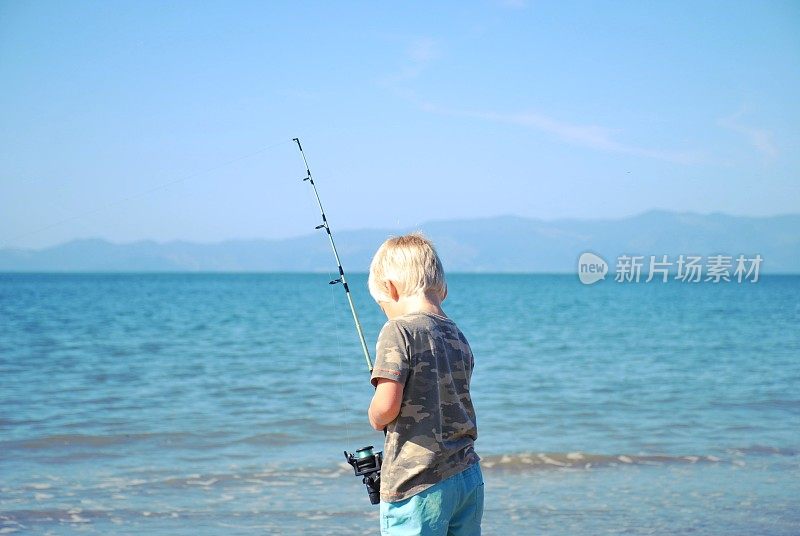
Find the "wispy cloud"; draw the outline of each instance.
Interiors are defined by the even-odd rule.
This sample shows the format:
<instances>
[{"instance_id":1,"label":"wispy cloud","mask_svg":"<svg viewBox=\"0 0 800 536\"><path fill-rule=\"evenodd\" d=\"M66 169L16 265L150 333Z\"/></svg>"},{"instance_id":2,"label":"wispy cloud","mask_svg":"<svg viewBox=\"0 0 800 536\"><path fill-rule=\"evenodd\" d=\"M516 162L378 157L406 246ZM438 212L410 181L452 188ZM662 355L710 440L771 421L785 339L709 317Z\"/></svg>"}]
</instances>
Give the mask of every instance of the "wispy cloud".
<instances>
[{"instance_id":1,"label":"wispy cloud","mask_svg":"<svg viewBox=\"0 0 800 536\"><path fill-rule=\"evenodd\" d=\"M426 64L440 56L439 46L437 41L429 37L423 37L413 40L408 49L408 57L415 62L419 64Z\"/></svg>"},{"instance_id":2,"label":"wispy cloud","mask_svg":"<svg viewBox=\"0 0 800 536\"><path fill-rule=\"evenodd\" d=\"M400 66L393 72L379 79L379 84L398 90L401 83L417 79L431 63L441 57L441 49L438 41L430 37L415 37L409 42L406 48L405 53Z\"/></svg>"},{"instance_id":3,"label":"wispy cloud","mask_svg":"<svg viewBox=\"0 0 800 536\"><path fill-rule=\"evenodd\" d=\"M743 124L740 120L746 111L744 108L732 115L719 119L718 124L723 127L745 136L747 140L755 149L766 157L771 159L777 157L779 153L778 149L774 142L772 133L768 130Z\"/></svg>"},{"instance_id":4,"label":"wispy cloud","mask_svg":"<svg viewBox=\"0 0 800 536\"><path fill-rule=\"evenodd\" d=\"M408 41L399 69L379 79L378 83L397 95L412 102L422 110L431 113L449 116L468 117L491 122L521 125L544 133L567 143L597 150L631 155L685 164L697 163L703 159L698 152L684 152L653 149L625 143L618 139L619 131L598 125L569 123L537 112L500 113L491 111L459 110L442 107L420 99L411 82L419 78L431 64L442 58L441 44L438 40L427 36L420 36Z\"/></svg>"},{"instance_id":5,"label":"wispy cloud","mask_svg":"<svg viewBox=\"0 0 800 536\"><path fill-rule=\"evenodd\" d=\"M424 101L420 106L423 111L444 115L474 118L494 122L520 125L531 128L552 136L567 143L602 151L627 154L685 164L695 163L700 160L700 155L695 152L666 151L641 147L624 143L614 138L618 131L601 126L576 124L566 122L535 112L504 113L447 109Z\"/></svg>"}]
</instances>

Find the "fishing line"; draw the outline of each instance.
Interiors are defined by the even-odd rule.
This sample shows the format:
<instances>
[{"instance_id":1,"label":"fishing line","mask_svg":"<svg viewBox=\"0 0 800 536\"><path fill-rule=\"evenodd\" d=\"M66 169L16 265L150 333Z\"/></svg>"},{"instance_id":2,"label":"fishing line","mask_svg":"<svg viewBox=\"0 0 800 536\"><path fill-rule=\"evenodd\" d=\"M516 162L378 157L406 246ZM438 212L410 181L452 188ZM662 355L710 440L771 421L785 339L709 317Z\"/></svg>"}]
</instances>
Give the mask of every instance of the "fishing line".
<instances>
[{"instance_id":1,"label":"fishing line","mask_svg":"<svg viewBox=\"0 0 800 536\"><path fill-rule=\"evenodd\" d=\"M301 180L310 182L323 220L315 229L325 229L338 267L339 278L329 280L330 285L341 284L345 292L370 374L373 370L372 362L370 356L346 278L323 206L299 139L293 138L296 143L301 154L306 168L306 177ZM375 505L380 503L380 473L383 457L381 452L374 452L374 447L370 445L358 449L352 454L345 450L344 455L347 462L354 470L356 476L362 477L362 482L366 487L371 504ZM341 350L339 346L340 360L339 358L341 370ZM383 434L387 436L387 429L383 428ZM339 343L337 328L337 344Z\"/></svg>"},{"instance_id":2,"label":"fishing line","mask_svg":"<svg viewBox=\"0 0 800 536\"><path fill-rule=\"evenodd\" d=\"M334 318L337 350L338 378L338 382L340 389L340 399L344 414L345 434L346 440L349 445L350 441L349 418L351 408L347 403L348 398L345 393L344 386L343 354L342 350L340 330L341 328L339 314L337 310L336 297L333 286L329 284L332 307L332 314ZM329 279L333 280L333 274L327 269ZM314 193L309 189L309 195L313 197Z\"/></svg>"},{"instance_id":3,"label":"fishing line","mask_svg":"<svg viewBox=\"0 0 800 536\"><path fill-rule=\"evenodd\" d=\"M340 396L344 412L345 435L347 444L351 443L349 426L350 408L347 402L348 398L345 393L344 384L343 353L341 347L340 327L339 316L336 305L336 295L335 297L333 286L329 285L332 302L333 315L335 319L335 327L337 346L337 358L339 373L339 378ZM328 272L330 277L330 272Z\"/></svg>"},{"instance_id":4,"label":"fishing line","mask_svg":"<svg viewBox=\"0 0 800 536\"><path fill-rule=\"evenodd\" d=\"M337 284L342 284L347 298L364 355L370 374L372 373L373 367L369 352L363 332L354 304L341 262L338 254L330 227L315 184L311 174L305 154L298 138L292 138L297 144L304 162L307 174L303 181L309 181L311 185L318 205L321 213L322 223L316 226L315 229L325 229L338 267L339 277L328 282L332 285Z\"/></svg>"},{"instance_id":5,"label":"fishing line","mask_svg":"<svg viewBox=\"0 0 800 536\"><path fill-rule=\"evenodd\" d=\"M132 200L140 198L173 185L189 180L201 175L226 167L230 165L253 157L276 147L291 142L286 140L263 147L255 151L246 154L223 162L207 168L202 169L172 180L165 182L128 196L111 201L96 208L90 209L62 219L33 230L12 237L4 242L0 247L4 248L8 247L21 238L25 238L54 228L73 221L102 212L108 209Z\"/></svg>"}]
</instances>

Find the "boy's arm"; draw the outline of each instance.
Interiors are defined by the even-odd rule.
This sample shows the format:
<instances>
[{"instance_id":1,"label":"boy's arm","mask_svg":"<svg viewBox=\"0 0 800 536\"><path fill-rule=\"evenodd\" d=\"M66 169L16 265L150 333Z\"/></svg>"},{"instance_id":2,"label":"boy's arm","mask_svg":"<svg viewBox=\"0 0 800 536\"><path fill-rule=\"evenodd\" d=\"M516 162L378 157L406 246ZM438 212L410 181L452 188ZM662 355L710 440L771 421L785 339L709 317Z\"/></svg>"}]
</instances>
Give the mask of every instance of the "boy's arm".
<instances>
[{"instance_id":1,"label":"boy's arm","mask_svg":"<svg viewBox=\"0 0 800 536\"><path fill-rule=\"evenodd\" d=\"M377 383L376 390L369 407L368 413L370 424L377 430L383 430L387 424L391 423L399 415L403 394L403 384L386 378L377 378Z\"/></svg>"}]
</instances>

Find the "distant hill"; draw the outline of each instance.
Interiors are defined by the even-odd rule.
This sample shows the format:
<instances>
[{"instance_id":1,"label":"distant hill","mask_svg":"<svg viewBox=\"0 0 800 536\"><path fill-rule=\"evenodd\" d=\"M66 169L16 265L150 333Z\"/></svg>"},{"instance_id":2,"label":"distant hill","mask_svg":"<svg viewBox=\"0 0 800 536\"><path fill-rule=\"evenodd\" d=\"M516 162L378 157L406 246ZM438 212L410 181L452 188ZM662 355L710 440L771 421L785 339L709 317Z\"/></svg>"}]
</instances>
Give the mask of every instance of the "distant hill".
<instances>
[{"instance_id":1,"label":"distant hill","mask_svg":"<svg viewBox=\"0 0 800 536\"><path fill-rule=\"evenodd\" d=\"M575 272L578 255L587 250L602 255L612 267L619 254L659 255L668 254L672 260L679 254L712 255L760 254L763 259L761 273L800 273L800 215L765 217L741 217L715 213L706 215L655 210L620 219L564 219L547 221L513 216L459 220L431 221L418 227L435 241L447 271L486 272ZM210 244L177 241L161 243L151 241L117 244L98 239L78 240L39 250L13 249L0 250L0 271L329 271L333 266L333 258L324 233L318 233L282 240L233 240ZM367 271L371 257L378 245L389 235L402 233L414 229L396 229L345 231L333 231L344 266L349 272Z\"/></svg>"}]
</instances>

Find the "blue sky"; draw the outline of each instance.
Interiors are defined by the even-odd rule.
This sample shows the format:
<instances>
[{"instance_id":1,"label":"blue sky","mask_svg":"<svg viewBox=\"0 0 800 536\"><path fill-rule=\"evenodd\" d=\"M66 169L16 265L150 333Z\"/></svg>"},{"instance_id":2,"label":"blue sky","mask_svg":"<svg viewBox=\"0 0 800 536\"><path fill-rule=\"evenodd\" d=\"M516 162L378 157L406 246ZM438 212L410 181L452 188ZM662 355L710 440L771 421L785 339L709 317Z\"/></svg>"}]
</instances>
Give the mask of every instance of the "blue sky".
<instances>
[{"instance_id":1,"label":"blue sky","mask_svg":"<svg viewBox=\"0 0 800 536\"><path fill-rule=\"evenodd\" d=\"M122 242L142 239L212 241L234 238L280 238L311 232L318 218L292 136L301 138L334 229L416 226L430 220L514 214L545 219L622 217L655 208L758 216L800 212L800 4L794 2L529 2L519 1L379 3L354 2L0 2L0 246L40 247L87 236Z\"/></svg>"}]
</instances>

